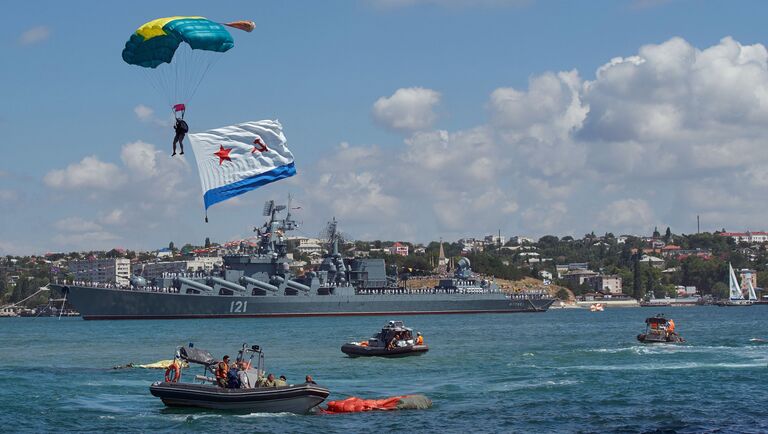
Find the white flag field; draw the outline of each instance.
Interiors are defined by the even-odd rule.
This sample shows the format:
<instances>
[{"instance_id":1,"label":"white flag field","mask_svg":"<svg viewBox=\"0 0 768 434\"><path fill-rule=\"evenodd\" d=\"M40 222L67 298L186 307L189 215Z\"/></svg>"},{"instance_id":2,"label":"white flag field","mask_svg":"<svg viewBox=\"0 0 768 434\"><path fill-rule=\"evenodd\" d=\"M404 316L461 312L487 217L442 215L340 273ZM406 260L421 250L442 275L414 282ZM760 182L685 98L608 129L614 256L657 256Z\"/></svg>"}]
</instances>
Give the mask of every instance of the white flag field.
<instances>
[{"instance_id":1,"label":"white flag field","mask_svg":"<svg viewBox=\"0 0 768 434\"><path fill-rule=\"evenodd\" d=\"M275 181L295 175L294 157L287 147L281 124L277 121L269 120L242 123L215 129L200 133L188 134L196 160L201 180L205 209L216 203L226 200Z\"/></svg>"}]
</instances>

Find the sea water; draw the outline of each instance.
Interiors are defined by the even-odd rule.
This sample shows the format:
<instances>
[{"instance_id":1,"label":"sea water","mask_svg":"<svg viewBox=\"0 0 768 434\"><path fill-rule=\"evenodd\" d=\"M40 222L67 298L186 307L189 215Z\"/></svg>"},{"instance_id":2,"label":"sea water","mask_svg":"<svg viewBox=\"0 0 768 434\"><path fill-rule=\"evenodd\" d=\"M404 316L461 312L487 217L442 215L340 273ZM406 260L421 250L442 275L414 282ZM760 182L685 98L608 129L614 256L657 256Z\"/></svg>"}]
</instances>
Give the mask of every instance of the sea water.
<instances>
[{"instance_id":1,"label":"sea water","mask_svg":"<svg viewBox=\"0 0 768 434\"><path fill-rule=\"evenodd\" d=\"M750 338L768 338L768 305L732 308L719 307L608 309L604 312L570 309L528 314L438 315L395 317L354 317L141 321L84 321L78 318L0 318L0 431L181 432L484 432L701 432L767 432L768 426L766 389L768 372L768 347ZM289 383L301 383L307 374L332 391L330 399L343 399L351 395L368 399L421 392L433 400L434 407L428 410L331 415L237 414L211 410L167 408L148 392L150 383L162 379L163 371L111 368L129 363L149 363L172 357L176 347L191 342L218 357L228 354L233 358L243 342L260 345L265 350L267 371L288 377ZM423 332L430 350L425 356L398 359L348 358L339 350L343 342L367 338L389 319L404 319L407 326ZM642 345L635 336L644 330L644 318L662 312L675 320L679 333L689 341L682 345ZM184 371L186 377L202 372L196 367Z\"/></svg>"}]
</instances>

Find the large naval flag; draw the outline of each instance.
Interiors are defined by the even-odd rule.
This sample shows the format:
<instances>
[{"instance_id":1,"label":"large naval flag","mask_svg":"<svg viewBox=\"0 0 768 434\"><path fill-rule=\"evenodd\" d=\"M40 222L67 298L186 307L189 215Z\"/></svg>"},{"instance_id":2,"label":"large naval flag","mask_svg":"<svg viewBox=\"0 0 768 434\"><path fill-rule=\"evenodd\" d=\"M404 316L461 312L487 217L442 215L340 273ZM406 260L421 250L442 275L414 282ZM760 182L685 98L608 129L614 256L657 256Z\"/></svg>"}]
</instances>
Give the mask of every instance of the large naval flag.
<instances>
[{"instance_id":1,"label":"large naval flag","mask_svg":"<svg viewBox=\"0 0 768 434\"><path fill-rule=\"evenodd\" d=\"M286 146L286 140L279 121L263 120L238 124L189 135L190 140L198 166L206 211L212 205L239 195L267 184L296 174L293 155Z\"/></svg>"}]
</instances>

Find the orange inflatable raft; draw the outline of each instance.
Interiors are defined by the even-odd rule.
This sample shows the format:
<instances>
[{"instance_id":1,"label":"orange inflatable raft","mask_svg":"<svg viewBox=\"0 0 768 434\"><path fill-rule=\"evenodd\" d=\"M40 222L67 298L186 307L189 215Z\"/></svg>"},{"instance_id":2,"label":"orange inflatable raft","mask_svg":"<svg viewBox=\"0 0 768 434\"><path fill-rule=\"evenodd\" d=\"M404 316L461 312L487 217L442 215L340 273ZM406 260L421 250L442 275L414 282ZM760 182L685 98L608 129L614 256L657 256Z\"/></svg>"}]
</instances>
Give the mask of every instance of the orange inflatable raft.
<instances>
[{"instance_id":1,"label":"orange inflatable raft","mask_svg":"<svg viewBox=\"0 0 768 434\"><path fill-rule=\"evenodd\" d=\"M418 409L426 409L432 407L432 401L424 395L404 395L380 399L364 399L356 397L352 397L342 400L328 402L327 407L323 412L332 414L339 413L347 413L371 411L384 411L395 410Z\"/></svg>"}]
</instances>

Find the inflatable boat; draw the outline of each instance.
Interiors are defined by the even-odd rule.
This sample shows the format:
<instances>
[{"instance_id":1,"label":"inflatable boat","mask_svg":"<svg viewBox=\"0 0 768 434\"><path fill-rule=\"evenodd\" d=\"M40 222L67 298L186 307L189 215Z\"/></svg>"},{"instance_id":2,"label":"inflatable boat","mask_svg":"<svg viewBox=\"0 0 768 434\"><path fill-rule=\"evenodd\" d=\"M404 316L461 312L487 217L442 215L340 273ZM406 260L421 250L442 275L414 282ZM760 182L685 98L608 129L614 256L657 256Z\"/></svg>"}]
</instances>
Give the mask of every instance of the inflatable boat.
<instances>
[{"instance_id":1,"label":"inflatable boat","mask_svg":"<svg viewBox=\"0 0 768 434\"><path fill-rule=\"evenodd\" d=\"M256 344L249 348L244 344L238 353L237 364L241 369L228 384L229 387L220 387L215 377L215 368L218 363L208 351L195 348L191 344L187 347L178 347L173 363L166 369L165 381L158 381L150 384L150 393L161 399L166 406L175 407L196 407L223 410L234 410L271 413L285 412L301 414L307 413L326 399L330 393L329 390L312 382L293 385L289 384L275 387L264 386L264 354ZM182 362L203 366L203 375L195 375L192 382L182 382ZM254 356L257 356L255 368L253 368Z\"/></svg>"},{"instance_id":2,"label":"inflatable boat","mask_svg":"<svg viewBox=\"0 0 768 434\"><path fill-rule=\"evenodd\" d=\"M405 327L403 321L389 321L381 330L381 331L366 341L345 343L341 348L341 351L351 357L364 357L368 356L387 357L394 358L425 354L429 348L423 341L423 336L419 332L415 338L411 328Z\"/></svg>"},{"instance_id":3,"label":"inflatable boat","mask_svg":"<svg viewBox=\"0 0 768 434\"><path fill-rule=\"evenodd\" d=\"M654 317L647 318L645 321L646 325L645 333L642 333L636 336L639 342L646 343L682 343L686 341L683 338L675 332L675 328L674 321L670 319L668 321L663 315L659 314Z\"/></svg>"}]
</instances>

